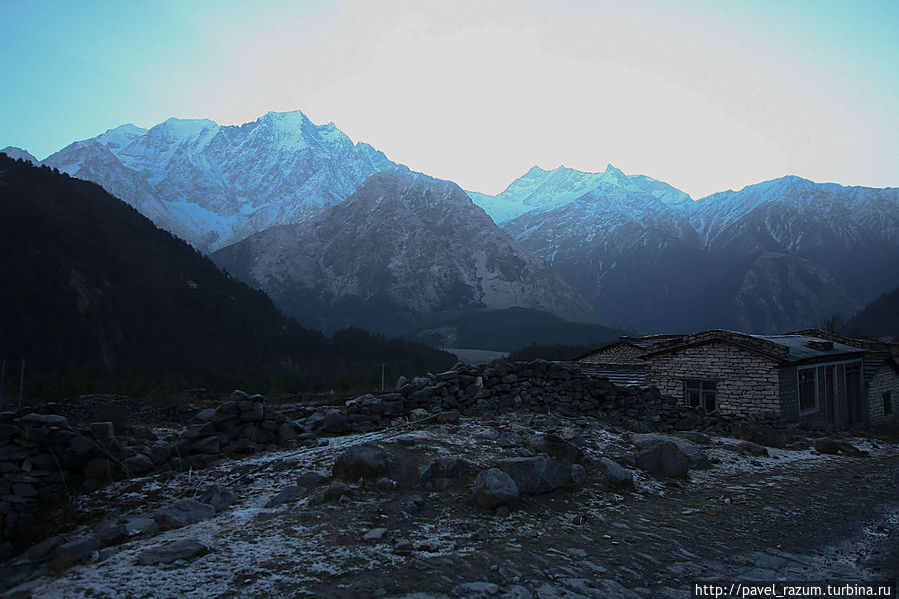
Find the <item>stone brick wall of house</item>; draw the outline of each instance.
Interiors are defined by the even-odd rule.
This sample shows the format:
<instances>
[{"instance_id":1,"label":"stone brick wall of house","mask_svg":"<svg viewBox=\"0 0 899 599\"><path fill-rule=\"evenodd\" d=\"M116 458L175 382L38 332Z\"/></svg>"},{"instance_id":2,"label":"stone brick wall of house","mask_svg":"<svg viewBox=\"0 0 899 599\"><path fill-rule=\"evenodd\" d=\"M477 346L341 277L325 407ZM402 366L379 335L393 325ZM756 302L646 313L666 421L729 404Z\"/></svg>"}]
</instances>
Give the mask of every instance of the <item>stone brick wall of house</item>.
<instances>
[{"instance_id":1,"label":"stone brick wall of house","mask_svg":"<svg viewBox=\"0 0 899 599\"><path fill-rule=\"evenodd\" d=\"M885 363L867 385L866 396L869 420L869 424L878 424L899 419L899 387L899 374ZM884 393L891 393L893 413L889 415L884 415Z\"/></svg>"},{"instance_id":2,"label":"stone brick wall of house","mask_svg":"<svg viewBox=\"0 0 899 599\"><path fill-rule=\"evenodd\" d=\"M638 357L643 354L645 350L626 344L617 344L596 351L581 360L583 363L616 363L641 364L644 362Z\"/></svg>"},{"instance_id":3,"label":"stone brick wall of house","mask_svg":"<svg viewBox=\"0 0 899 599\"><path fill-rule=\"evenodd\" d=\"M649 383L658 387L662 394L670 394L684 402L684 381L690 379L711 380L716 382L717 400L720 411L759 415L779 415L782 407L778 392L780 387L779 368L776 363L726 343L719 342L686 348L669 353L655 356L649 362Z\"/></svg>"}]
</instances>

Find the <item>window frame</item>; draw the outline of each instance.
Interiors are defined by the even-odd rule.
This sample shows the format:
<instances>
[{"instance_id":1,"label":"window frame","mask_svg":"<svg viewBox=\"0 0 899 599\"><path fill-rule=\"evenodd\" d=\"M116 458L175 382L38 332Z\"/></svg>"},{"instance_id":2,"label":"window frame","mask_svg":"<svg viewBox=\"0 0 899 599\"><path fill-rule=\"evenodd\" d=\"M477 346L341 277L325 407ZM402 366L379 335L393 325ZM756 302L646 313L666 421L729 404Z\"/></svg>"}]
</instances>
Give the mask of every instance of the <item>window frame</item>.
<instances>
[{"instance_id":1,"label":"window frame","mask_svg":"<svg viewBox=\"0 0 899 599\"><path fill-rule=\"evenodd\" d=\"M686 406L695 408L700 407L708 413L719 410L719 404L717 396L717 385L718 381L713 379L683 379L683 402ZM711 394L712 400L715 407L711 410L708 409L706 404L707 394ZM698 393L698 401L697 405L693 405L690 399L690 392Z\"/></svg>"},{"instance_id":2,"label":"window frame","mask_svg":"<svg viewBox=\"0 0 899 599\"><path fill-rule=\"evenodd\" d=\"M884 416L890 416L894 414L894 408L892 400L892 391L887 391L882 393L883 407L883 412Z\"/></svg>"}]
</instances>

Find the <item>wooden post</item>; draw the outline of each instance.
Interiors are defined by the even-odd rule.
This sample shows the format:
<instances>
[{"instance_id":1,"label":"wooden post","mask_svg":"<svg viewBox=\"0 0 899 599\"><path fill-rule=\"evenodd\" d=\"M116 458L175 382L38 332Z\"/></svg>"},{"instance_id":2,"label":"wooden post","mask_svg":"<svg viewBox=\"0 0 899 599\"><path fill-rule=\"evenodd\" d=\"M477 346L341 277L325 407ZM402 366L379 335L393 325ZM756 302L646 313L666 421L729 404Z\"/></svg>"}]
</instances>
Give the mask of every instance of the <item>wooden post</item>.
<instances>
[{"instance_id":1,"label":"wooden post","mask_svg":"<svg viewBox=\"0 0 899 599\"><path fill-rule=\"evenodd\" d=\"M22 408L23 390L24 385L25 365L26 363L24 358L23 358L21 367L19 387L18 406L19 410Z\"/></svg>"}]
</instances>

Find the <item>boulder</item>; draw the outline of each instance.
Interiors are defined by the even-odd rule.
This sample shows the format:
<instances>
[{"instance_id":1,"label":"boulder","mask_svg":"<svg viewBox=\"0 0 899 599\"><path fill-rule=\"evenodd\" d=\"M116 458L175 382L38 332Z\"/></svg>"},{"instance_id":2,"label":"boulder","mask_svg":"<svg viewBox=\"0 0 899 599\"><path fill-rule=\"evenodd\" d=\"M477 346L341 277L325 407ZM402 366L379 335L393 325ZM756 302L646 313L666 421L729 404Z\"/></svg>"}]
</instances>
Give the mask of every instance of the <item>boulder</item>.
<instances>
[{"instance_id":1,"label":"boulder","mask_svg":"<svg viewBox=\"0 0 899 599\"><path fill-rule=\"evenodd\" d=\"M338 434L348 432L351 428L348 423L344 414L340 411L336 409L330 409L324 416L321 428L321 432L331 434Z\"/></svg>"},{"instance_id":2,"label":"boulder","mask_svg":"<svg viewBox=\"0 0 899 599\"><path fill-rule=\"evenodd\" d=\"M860 450L848 442L831 438L821 438L814 441L814 449L820 453L825 454L833 454L842 453L848 456L857 457L867 456L868 452Z\"/></svg>"},{"instance_id":3,"label":"boulder","mask_svg":"<svg viewBox=\"0 0 899 599\"><path fill-rule=\"evenodd\" d=\"M569 440L555 434L550 433L543 435L534 435L528 438L529 445L537 452L546 454L564 463L580 463L584 457L584 453L581 446L583 442L581 438L577 437Z\"/></svg>"},{"instance_id":4,"label":"boulder","mask_svg":"<svg viewBox=\"0 0 899 599\"><path fill-rule=\"evenodd\" d=\"M744 455L749 455L759 457L765 457L769 455L767 448L759 444L748 441L745 441L736 445L735 448L738 452Z\"/></svg>"},{"instance_id":5,"label":"boulder","mask_svg":"<svg viewBox=\"0 0 899 599\"><path fill-rule=\"evenodd\" d=\"M324 495L327 499L335 501L346 495L351 495L355 489L344 483L339 481L332 481L325 492Z\"/></svg>"},{"instance_id":6,"label":"boulder","mask_svg":"<svg viewBox=\"0 0 899 599\"><path fill-rule=\"evenodd\" d=\"M375 479L386 474L391 466L391 459L385 448L372 444L364 444L348 449L338 457L332 469L332 477L353 481L363 478Z\"/></svg>"},{"instance_id":7,"label":"boulder","mask_svg":"<svg viewBox=\"0 0 899 599\"><path fill-rule=\"evenodd\" d=\"M542 455L534 457L507 458L498 461L499 468L509 476L517 485L519 493L523 495L545 493L568 485L571 481L571 470L551 458Z\"/></svg>"},{"instance_id":8,"label":"boulder","mask_svg":"<svg viewBox=\"0 0 899 599\"><path fill-rule=\"evenodd\" d=\"M504 505L507 509L513 509L519 504L519 491L515 481L501 470L496 468L481 471L473 483L473 499L476 505L485 510L491 510Z\"/></svg>"},{"instance_id":9,"label":"boulder","mask_svg":"<svg viewBox=\"0 0 899 599\"><path fill-rule=\"evenodd\" d=\"M839 451L839 444L837 440L830 438L819 438L814 441L814 450L823 454L837 454Z\"/></svg>"},{"instance_id":10,"label":"boulder","mask_svg":"<svg viewBox=\"0 0 899 599\"><path fill-rule=\"evenodd\" d=\"M656 476L668 478L683 478L687 476L690 463L686 455L681 451L676 443L669 441L664 441L651 446L637 454L636 459L637 466L641 469Z\"/></svg>"},{"instance_id":11,"label":"boulder","mask_svg":"<svg viewBox=\"0 0 899 599\"><path fill-rule=\"evenodd\" d=\"M751 442L768 447L781 448L785 448L785 442L783 438L776 430L769 426L756 422L739 422L734 425L733 434L733 438Z\"/></svg>"},{"instance_id":12,"label":"boulder","mask_svg":"<svg viewBox=\"0 0 899 599\"><path fill-rule=\"evenodd\" d=\"M327 475L314 471L305 471L298 475L296 481L298 486L309 488L317 487L325 483L328 479Z\"/></svg>"},{"instance_id":13,"label":"boulder","mask_svg":"<svg viewBox=\"0 0 899 599\"><path fill-rule=\"evenodd\" d=\"M647 433L643 434L635 434L632 438L633 443L641 450L646 449L657 443L666 442L674 443L680 451L686 456L689 461L689 467L696 469L706 469L711 467L711 463L701 448L694 442L678 436L674 436L657 433Z\"/></svg>"},{"instance_id":14,"label":"boulder","mask_svg":"<svg viewBox=\"0 0 899 599\"><path fill-rule=\"evenodd\" d=\"M216 513L220 512L233 504L237 501L237 497L233 492L223 485L212 485L200 496L200 502L206 504L210 505L214 508Z\"/></svg>"},{"instance_id":15,"label":"boulder","mask_svg":"<svg viewBox=\"0 0 899 599\"><path fill-rule=\"evenodd\" d=\"M208 436L194 441L192 447L195 452L209 454L215 454L219 453L221 448L220 439L216 436Z\"/></svg>"},{"instance_id":16,"label":"boulder","mask_svg":"<svg viewBox=\"0 0 899 599\"><path fill-rule=\"evenodd\" d=\"M215 408L207 408L199 411L195 416L196 420L200 422L208 422L212 420L216 413Z\"/></svg>"},{"instance_id":17,"label":"boulder","mask_svg":"<svg viewBox=\"0 0 899 599\"><path fill-rule=\"evenodd\" d=\"M178 528L203 521L213 517L215 514L215 508L211 505L199 502L193 499L181 499L157 511L154 516L156 522L162 530Z\"/></svg>"},{"instance_id":18,"label":"boulder","mask_svg":"<svg viewBox=\"0 0 899 599\"><path fill-rule=\"evenodd\" d=\"M285 447L298 438L297 424L291 421L280 423L278 430L278 439L280 447Z\"/></svg>"},{"instance_id":19,"label":"boulder","mask_svg":"<svg viewBox=\"0 0 899 599\"><path fill-rule=\"evenodd\" d=\"M127 458L123 461L123 466L127 472L134 474L141 474L153 470L154 466L152 459L141 453L139 453L131 457Z\"/></svg>"},{"instance_id":20,"label":"boulder","mask_svg":"<svg viewBox=\"0 0 899 599\"><path fill-rule=\"evenodd\" d=\"M103 547L114 545L118 545L128 538L129 534L128 528L123 524L117 524L114 522L106 522L99 527L96 535L99 545Z\"/></svg>"},{"instance_id":21,"label":"boulder","mask_svg":"<svg viewBox=\"0 0 899 599\"><path fill-rule=\"evenodd\" d=\"M617 489L628 489L633 488L634 484L633 472L625 468L613 460L607 457L600 458L600 467L604 472L610 487Z\"/></svg>"},{"instance_id":22,"label":"boulder","mask_svg":"<svg viewBox=\"0 0 899 599\"><path fill-rule=\"evenodd\" d=\"M449 478L453 479L458 478L473 470L475 465L464 458L452 456L454 457L443 457L438 460L434 460L420 470L419 475L419 484L425 484L439 478Z\"/></svg>"},{"instance_id":23,"label":"boulder","mask_svg":"<svg viewBox=\"0 0 899 599\"><path fill-rule=\"evenodd\" d=\"M459 424L460 420L460 413L456 410L449 410L439 414L436 421L440 424L450 424L454 425Z\"/></svg>"},{"instance_id":24,"label":"boulder","mask_svg":"<svg viewBox=\"0 0 899 599\"><path fill-rule=\"evenodd\" d=\"M148 549L140 553L137 562L140 565L145 565L168 564L178 560L187 559L206 554L209 550L207 546L194 539L188 539L174 542Z\"/></svg>"},{"instance_id":25,"label":"boulder","mask_svg":"<svg viewBox=\"0 0 899 599\"><path fill-rule=\"evenodd\" d=\"M275 495L265 504L264 508L272 508L280 506L290 501L295 500L300 497L305 493L306 489L297 485L289 485Z\"/></svg>"},{"instance_id":26,"label":"boulder","mask_svg":"<svg viewBox=\"0 0 899 599\"><path fill-rule=\"evenodd\" d=\"M86 561L94 557L95 553L99 548L99 543L97 537L92 535L88 537L82 537L68 542L58 547L50 564L51 569L60 570L67 568L75 564Z\"/></svg>"}]
</instances>

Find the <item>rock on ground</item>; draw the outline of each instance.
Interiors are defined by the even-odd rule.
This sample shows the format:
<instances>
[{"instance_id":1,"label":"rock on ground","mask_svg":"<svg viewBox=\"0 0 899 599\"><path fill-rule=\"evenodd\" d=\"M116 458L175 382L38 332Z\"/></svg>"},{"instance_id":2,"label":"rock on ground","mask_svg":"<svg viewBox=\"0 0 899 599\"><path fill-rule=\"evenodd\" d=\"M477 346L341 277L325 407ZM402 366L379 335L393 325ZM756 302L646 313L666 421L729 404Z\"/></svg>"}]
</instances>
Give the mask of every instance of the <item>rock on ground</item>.
<instances>
[{"instance_id":1,"label":"rock on ground","mask_svg":"<svg viewBox=\"0 0 899 599\"><path fill-rule=\"evenodd\" d=\"M208 552L208 547L198 541L193 539L189 539L175 542L149 549L140 553L137 562L140 565L168 564L181 559L190 559Z\"/></svg>"},{"instance_id":2,"label":"rock on ground","mask_svg":"<svg viewBox=\"0 0 899 599\"><path fill-rule=\"evenodd\" d=\"M211 505L207 504L191 499L181 499L166 507L162 508L155 513L155 519L160 528L164 530L167 529L178 528L206 520L212 518L215 514L215 508Z\"/></svg>"},{"instance_id":3,"label":"rock on ground","mask_svg":"<svg viewBox=\"0 0 899 599\"><path fill-rule=\"evenodd\" d=\"M519 494L537 494L549 492L566 486L571 483L571 470L552 459L541 455L542 456L504 459L498 461L499 468L517 483Z\"/></svg>"},{"instance_id":4,"label":"rock on ground","mask_svg":"<svg viewBox=\"0 0 899 599\"><path fill-rule=\"evenodd\" d=\"M633 473L608 457L604 457L600 459L600 467L602 468L611 487L617 489L624 489L633 488L634 484L634 480Z\"/></svg>"},{"instance_id":5,"label":"rock on ground","mask_svg":"<svg viewBox=\"0 0 899 599\"><path fill-rule=\"evenodd\" d=\"M636 455L637 466L641 469L656 476L668 478L686 478L689 468L689 460L674 442L665 441L652 445Z\"/></svg>"},{"instance_id":6,"label":"rock on ground","mask_svg":"<svg viewBox=\"0 0 899 599\"><path fill-rule=\"evenodd\" d=\"M690 463L689 467L696 469L706 469L711 467L711 463L706 455L698 444L688 439L674 436L657 433L647 433L645 434L635 434L632 439L635 445L640 449L646 449L657 443L666 442L671 442L675 444L681 452L686 456Z\"/></svg>"},{"instance_id":7,"label":"rock on ground","mask_svg":"<svg viewBox=\"0 0 899 599\"><path fill-rule=\"evenodd\" d=\"M340 455L333 465L332 474L334 478L353 481L362 478L375 479L386 474L390 468L391 460L387 451L382 447L372 444L363 444L349 449Z\"/></svg>"},{"instance_id":8,"label":"rock on ground","mask_svg":"<svg viewBox=\"0 0 899 599\"><path fill-rule=\"evenodd\" d=\"M473 485L473 498L476 505L485 510L491 510L501 506L513 509L519 504L519 490L515 481L497 467L482 471L476 478Z\"/></svg>"}]
</instances>

